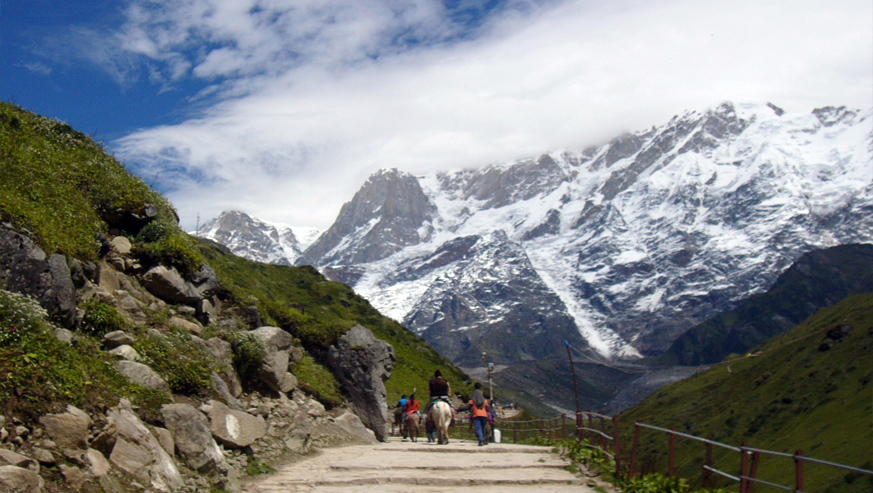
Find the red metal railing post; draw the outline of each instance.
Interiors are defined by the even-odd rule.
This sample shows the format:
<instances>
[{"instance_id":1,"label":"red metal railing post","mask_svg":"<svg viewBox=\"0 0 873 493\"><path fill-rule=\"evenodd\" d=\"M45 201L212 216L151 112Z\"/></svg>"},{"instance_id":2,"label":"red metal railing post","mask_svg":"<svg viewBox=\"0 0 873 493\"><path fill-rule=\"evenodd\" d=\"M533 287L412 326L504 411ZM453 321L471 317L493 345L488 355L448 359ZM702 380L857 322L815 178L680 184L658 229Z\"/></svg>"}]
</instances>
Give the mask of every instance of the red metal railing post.
<instances>
[{"instance_id":1,"label":"red metal railing post","mask_svg":"<svg viewBox=\"0 0 873 493\"><path fill-rule=\"evenodd\" d=\"M711 469L713 465L713 456L712 458L713 447L711 441L714 437L710 435L706 444L705 461L705 465L703 473L703 487L707 489L711 488Z\"/></svg>"},{"instance_id":2,"label":"red metal railing post","mask_svg":"<svg viewBox=\"0 0 873 493\"><path fill-rule=\"evenodd\" d=\"M795 453L794 458L796 469L796 492L804 493L804 466L802 458L804 454L802 450L797 450Z\"/></svg>"},{"instance_id":3,"label":"red metal railing post","mask_svg":"<svg viewBox=\"0 0 873 493\"><path fill-rule=\"evenodd\" d=\"M621 449L619 429L619 418L617 415L612 418L613 424L613 439L614 437L613 452L615 457L616 467L616 471L615 473L616 477L620 477L621 467Z\"/></svg>"},{"instance_id":4,"label":"red metal railing post","mask_svg":"<svg viewBox=\"0 0 873 493\"><path fill-rule=\"evenodd\" d=\"M745 441L740 448L741 461L740 462L740 493L747 493L747 488L748 482L746 478L748 470L748 454L746 448L748 444Z\"/></svg>"},{"instance_id":5,"label":"red metal railing post","mask_svg":"<svg viewBox=\"0 0 873 493\"><path fill-rule=\"evenodd\" d=\"M607 446L607 442L605 430L606 430L605 425L605 420L601 415L598 419L600 424L599 428L601 432L600 438L599 438L598 442L601 448L601 449L605 450Z\"/></svg>"},{"instance_id":6,"label":"red metal railing post","mask_svg":"<svg viewBox=\"0 0 873 493\"><path fill-rule=\"evenodd\" d=\"M671 428L669 447L669 463L668 476L674 476L675 470L676 441L675 429Z\"/></svg>"},{"instance_id":7,"label":"red metal railing post","mask_svg":"<svg viewBox=\"0 0 873 493\"><path fill-rule=\"evenodd\" d=\"M631 481L633 478L635 473L635 469L637 453L640 437L641 427L638 422L635 425L635 432L634 439L631 456L627 481Z\"/></svg>"}]
</instances>

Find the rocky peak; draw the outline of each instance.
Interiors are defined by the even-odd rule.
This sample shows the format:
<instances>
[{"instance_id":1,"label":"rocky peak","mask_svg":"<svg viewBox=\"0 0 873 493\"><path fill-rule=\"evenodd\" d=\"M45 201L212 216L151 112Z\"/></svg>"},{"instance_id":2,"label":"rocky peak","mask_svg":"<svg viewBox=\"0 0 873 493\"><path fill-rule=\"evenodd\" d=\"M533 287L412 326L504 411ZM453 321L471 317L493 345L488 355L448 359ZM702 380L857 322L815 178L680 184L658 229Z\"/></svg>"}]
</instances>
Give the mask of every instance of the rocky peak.
<instances>
[{"instance_id":1,"label":"rocky peak","mask_svg":"<svg viewBox=\"0 0 873 493\"><path fill-rule=\"evenodd\" d=\"M291 266L301 253L301 244L290 227L282 225L272 224L262 220L254 218L240 211L226 211L203 225L197 233L198 236L210 239L226 246L235 254L260 262Z\"/></svg>"},{"instance_id":2,"label":"rocky peak","mask_svg":"<svg viewBox=\"0 0 873 493\"><path fill-rule=\"evenodd\" d=\"M299 264L352 264L369 262L381 259L405 247L416 244L429 237L432 231L430 221L436 211L436 207L424 193L418 181L413 175L393 169L379 171L368 180L349 202L342 207L336 221L304 254ZM350 238L354 238L356 250L352 252L336 248L342 244L347 244Z\"/></svg>"}]
</instances>

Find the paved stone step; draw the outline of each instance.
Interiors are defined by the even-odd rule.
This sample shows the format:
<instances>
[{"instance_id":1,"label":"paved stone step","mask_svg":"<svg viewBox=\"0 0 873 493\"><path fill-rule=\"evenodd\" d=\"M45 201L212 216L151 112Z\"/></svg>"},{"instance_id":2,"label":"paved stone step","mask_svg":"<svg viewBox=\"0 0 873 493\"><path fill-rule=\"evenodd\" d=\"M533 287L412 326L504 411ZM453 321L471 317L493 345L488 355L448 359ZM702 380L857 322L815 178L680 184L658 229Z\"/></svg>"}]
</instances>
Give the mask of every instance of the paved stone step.
<instances>
[{"instance_id":1,"label":"paved stone step","mask_svg":"<svg viewBox=\"0 0 873 493\"><path fill-rule=\"evenodd\" d=\"M281 468L274 474L249 482L245 487L246 491L262 493L295 492L327 492L354 493L366 491L392 492L409 491L428 493L443 491L455 491L462 487L475 487L478 493L532 491L589 493L593 491L577 476L566 469L567 462L547 447L535 447L510 444L492 444L479 448L475 442L459 440L442 446L425 442L403 442L398 439L389 439L388 443L365 446L353 446L322 450L317 454Z\"/></svg>"}]
</instances>

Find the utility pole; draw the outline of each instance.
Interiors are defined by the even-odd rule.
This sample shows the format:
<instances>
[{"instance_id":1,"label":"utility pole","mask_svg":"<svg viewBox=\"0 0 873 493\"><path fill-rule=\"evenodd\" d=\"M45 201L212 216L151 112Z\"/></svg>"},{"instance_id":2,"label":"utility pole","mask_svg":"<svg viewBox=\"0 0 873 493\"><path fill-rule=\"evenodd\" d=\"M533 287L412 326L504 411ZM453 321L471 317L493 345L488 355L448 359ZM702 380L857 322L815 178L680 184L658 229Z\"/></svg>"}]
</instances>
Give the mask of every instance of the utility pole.
<instances>
[{"instance_id":1,"label":"utility pole","mask_svg":"<svg viewBox=\"0 0 873 493\"><path fill-rule=\"evenodd\" d=\"M570 365L572 372L574 387L577 421L577 425L580 418L581 409L580 407L579 394L576 376L575 367L573 360L569 341L565 340L564 342L567 349Z\"/></svg>"}]
</instances>

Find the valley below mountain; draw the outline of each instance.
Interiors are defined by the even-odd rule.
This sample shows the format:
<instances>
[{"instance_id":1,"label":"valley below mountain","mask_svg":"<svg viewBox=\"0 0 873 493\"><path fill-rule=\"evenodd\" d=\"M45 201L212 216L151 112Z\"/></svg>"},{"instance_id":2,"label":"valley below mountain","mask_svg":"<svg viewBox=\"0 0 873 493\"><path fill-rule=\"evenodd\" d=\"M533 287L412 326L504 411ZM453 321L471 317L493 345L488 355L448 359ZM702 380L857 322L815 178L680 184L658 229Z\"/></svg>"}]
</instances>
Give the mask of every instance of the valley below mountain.
<instances>
[{"instance_id":1,"label":"valley below mountain","mask_svg":"<svg viewBox=\"0 0 873 493\"><path fill-rule=\"evenodd\" d=\"M686 331L769 289L780 275L807 252L847 244L873 243L873 111L828 107L805 114L787 113L773 104L722 104L708 110L687 112L648 130L622 134L609 142L577 152L563 151L477 169L414 175L391 168L376 172L341 210L334 224L304 249L285 257L281 234L264 232L261 247L233 250L239 254L272 262L314 266L326 276L347 284L382 313L408 327L473 376L484 373L485 360L494 364L496 385L560 409L574 408L574 388L568 357L576 361L582 407L601 408L635 381L650 389L691 374L696 369L668 367L673 373L641 380L650 358L662 356ZM235 226L202 228L198 234L222 242L244 227L255 232L260 221L237 211Z\"/></svg>"}]
</instances>

